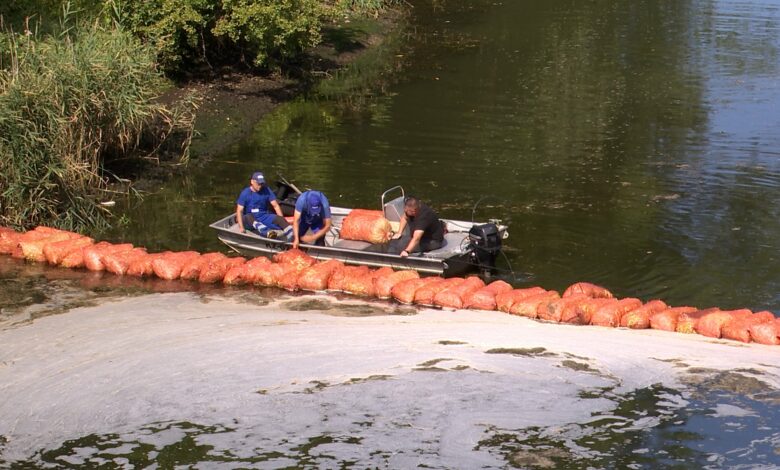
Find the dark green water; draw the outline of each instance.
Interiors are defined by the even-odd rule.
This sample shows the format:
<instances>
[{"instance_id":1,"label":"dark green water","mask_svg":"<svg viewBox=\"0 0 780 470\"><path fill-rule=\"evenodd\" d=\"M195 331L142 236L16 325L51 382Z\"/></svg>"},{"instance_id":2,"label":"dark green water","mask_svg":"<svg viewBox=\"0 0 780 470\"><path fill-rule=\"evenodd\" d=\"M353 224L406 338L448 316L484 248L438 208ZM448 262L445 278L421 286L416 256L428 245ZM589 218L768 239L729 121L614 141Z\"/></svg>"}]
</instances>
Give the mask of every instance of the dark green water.
<instances>
[{"instance_id":1,"label":"dark green water","mask_svg":"<svg viewBox=\"0 0 780 470\"><path fill-rule=\"evenodd\" d=\"M499 217L511 225L502 268L514 270L514 284L560 289L581 280L602 284L621 296L663 299L675 305L780 310L780 280L777 254L780 243L780 48L778 3L770 1L575 1L519 2L457 1L415 2L408 38L394 59L402 62L392 85L357 111L326 100L305 100L285 105L258 125L252 136L182 181L175 181L128 213L130 224L111 235L155 249L216 249L220 246L207 224L232 210L235 198L254 169L281 174L301 185L325 190L335 205L378 207L380 192L398 183L426 200L444 216L469 220L477 200L476 218Z\"/></svg>"}]
</instances>

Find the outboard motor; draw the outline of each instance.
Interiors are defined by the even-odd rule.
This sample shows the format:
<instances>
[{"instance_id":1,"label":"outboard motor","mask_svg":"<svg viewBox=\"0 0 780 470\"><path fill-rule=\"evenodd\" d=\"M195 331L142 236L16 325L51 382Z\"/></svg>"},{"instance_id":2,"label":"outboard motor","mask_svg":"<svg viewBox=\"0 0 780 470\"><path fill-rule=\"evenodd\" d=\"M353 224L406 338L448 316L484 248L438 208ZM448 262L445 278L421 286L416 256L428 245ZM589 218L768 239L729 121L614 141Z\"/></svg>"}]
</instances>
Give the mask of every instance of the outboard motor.
<instances>
[{"instance_id":1,"label":"outboard motor","mask_svg":"<svg viewBox=\"0 0 780 470\"><path fill-rule=\"evenodd\" d=\"M469 232L469 246L473 249L472 254L474 264L478 265L484 275L489 276L495 269L495 262L502 245L500 233L498 227L495 223L486 223L488 224L473 225Z\"/></svg>"}]
</instances>

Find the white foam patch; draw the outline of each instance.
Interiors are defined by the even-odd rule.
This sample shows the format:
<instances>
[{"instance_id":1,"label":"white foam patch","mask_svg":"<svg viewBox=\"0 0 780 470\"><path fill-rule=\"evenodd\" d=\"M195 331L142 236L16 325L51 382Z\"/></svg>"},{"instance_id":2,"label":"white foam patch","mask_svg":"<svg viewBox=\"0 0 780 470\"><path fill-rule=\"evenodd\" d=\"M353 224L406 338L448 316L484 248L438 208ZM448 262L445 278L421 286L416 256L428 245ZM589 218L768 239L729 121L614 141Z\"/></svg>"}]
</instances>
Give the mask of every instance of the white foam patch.
<instances>
[{"instance_id":1,"label":"white foam patch","mask_svg":"<svg viewBox=\"0 0 780 470\"><path fill-rule=\"evenodd\" d=\"M204 303L187 293L145 296L45 318L26 326L0 332L0 435L8 440L0 450L7 461L25 458L43 448L57 448L63 441L91 434L132 433L133 439L159 447L180 440L184 431L175 427L161 431L143 431L151 423L184 422L225 427L198 437L199 442L247 459L260 452L291 450L324 435L329 437L308 454L395 468L431 464L446 467L502 466L501 458L478 446L491 429L560 428L570 450L579 450L573 440L594 418L605 419L616 406L615 395L658 384L678 386L677 363L719 369L750 368L764 371L762 379L778 387L778 348L755 345L739 347L693 335L545 324L496 312L426 310L411 316L351 317L284 311L277 306L258 307L221 299ZM659 419L648 417L629 422L631 430L655 426ZM664 395L662 404L670 408L686 406L685 399ZM291 465L291 459L279 455L265 462L268 467ZM735 407L718 407L715 412L734 417ZM543 348L552 355L534 355L532 348ZM625 418L613 416L618 426L626 426ZM503 347L503 353L485 353ZM595 392L609 388L609 395Z\"/></svg>"}]
</instances>

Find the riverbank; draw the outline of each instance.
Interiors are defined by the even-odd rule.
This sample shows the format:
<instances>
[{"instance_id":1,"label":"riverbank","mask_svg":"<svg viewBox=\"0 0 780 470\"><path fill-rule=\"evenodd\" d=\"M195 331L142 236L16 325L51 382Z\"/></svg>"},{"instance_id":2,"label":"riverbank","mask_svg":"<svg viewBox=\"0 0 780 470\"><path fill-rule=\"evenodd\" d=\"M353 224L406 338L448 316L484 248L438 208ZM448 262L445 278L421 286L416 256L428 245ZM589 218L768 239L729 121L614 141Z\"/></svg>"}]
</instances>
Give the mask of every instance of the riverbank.
<instances>
[{"instance_id":1,"label":"riverbank","mask_svg":"<svg viewBox=\"0 0 780 470\"><path fill-rule=\"evenodd\" d=\"M735 344L691 335L545 324L494 312L418 310L404 313L378 309L367 316L357 310L380 303L332 302L327 295L282 296L267 301L178 293L139 297L71 311L0 331L0 395L0 464L59 465L194 465L207 462L229 466L325 466L355 464L400 469L408 466L503 468L507 465L528 467L638 465L767 464L778 450L777 405L780 366L768 346ZM723 429L751 428L744 439Z\"/></svg>"},{"instance_id":2,"label":"riverbank","mask_svg":"<svg viewBox=\"0 0 780 470\"><path fill-rule=\"evenodd\" d=\"M247 71L237 67L228 67L211 71L205 76L180 83L161 98L163 102L173 102L191 93L202 99L195 122L196 135L191 146L192 164L198 165L248 136L258 123L281 104L308 94L317 94L317 88L322 82L343 80L343 74L349 74L349 68L382 47L404 27L408 12L400 8L384 10L382 14L375 17L346 17L324 29L322 43L307 53L304 59L281 72L260 74Z\"/></svg>"}]
</instances>

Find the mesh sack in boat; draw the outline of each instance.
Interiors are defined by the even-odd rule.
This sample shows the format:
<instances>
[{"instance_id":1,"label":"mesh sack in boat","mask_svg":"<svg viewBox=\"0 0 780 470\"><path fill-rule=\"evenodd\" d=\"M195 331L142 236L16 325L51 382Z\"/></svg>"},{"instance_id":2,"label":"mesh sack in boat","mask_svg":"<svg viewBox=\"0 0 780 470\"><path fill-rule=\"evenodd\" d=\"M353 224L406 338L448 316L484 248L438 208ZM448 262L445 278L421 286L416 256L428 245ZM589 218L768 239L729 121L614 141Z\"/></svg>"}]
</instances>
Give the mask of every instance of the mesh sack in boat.
<instances>
[{"instance_id":1,"label":"mesh sack in boat","mask_svg":"<svg viewBox=\"0 0 780 470\"><path fill-rule=\"evenodd\" d=\"M333 273L344 266L343 262L336 260L330 260L315 264L303 270L298 279L298 287L303 290L316 291L325 291L328 287L328 282Z\"/></svg>"},{"instance_id":2,"label":"mesh sack in boat","mask_svg":"<svg viewBox=\"0 0 780 470\"><path fill-rule=\"evenodd\" d=\"M130 250L104 254L102 261L107 271L117 275L125 275L131 263L139 259L145 258L148 254L144 248L135 248Z\"/></svg>"},{"instance_id":3,"label":"mesh sack in boat","mask_svg":"<svg viewBox=\"0 0 780 470\"><path fill-rule=\"evenodd\" d=\"M497 306L495 298L500 293L512 291L512 286L506 282L501 280L497 280L484 287L465 296L464 301L464 307L482 310L496 310Z\"/></svg>"},{"instance_id":4,"label":"mesh sack in boat","mask_svg":"<svg viewBox=\"0 0 780 470\"><path fill-rule=\"evenodd\" d=\"M568 287L563 293L562 297L567 297L576 294L583 294L592 298L614 298L613 294L605 288L597 285L585 282L578 282Z\"/></svg>"},{"instance_id":5,"label":"mesh sack in boat","mask_svg":"<svg viewBox=\"0 0 780 470\"><path fill-rule=\"evenodd\" d=\"M620 325L620 321L623 315L630 311L641 307L642 303L639 299L633 298L623 298L614 303L611 302L602 306L595 311L591 318L591 325L610 327L616 327Z\"/></svg>"},{"instance_id":6,"label":"mesh sack in boat","mask_svg":"<svg viewBox=\"0 0 780 470\"><path fill-rule=\"evenodd\" d=\"M162 279L169 280L179 279L183 266L190 261L200 256L199 252L191 251L187 251L183 252L175 252L167 253L153 260L151 265L156 276Z\"/></svg>"},{"instance_id":7,"label":"mesh sack in boat","mask_svg":"<svg viewBox=\"0 0 780 470\"><path fill-rule=\"evenodd\" d=\"M775 318L771 312L763 311L745 317L736 319L725 324L721 330L722 338L729 339L749 343L751 340L750 327L758 324L774 322Z\"/></svg>"},{"instance_id":8,"label":"mesh sack in boat","mask_svg":"<svg viewBox=\"0 0 780 470\"><path fill-rule=\"evenodd\" d=\"M340 234L340 238L348 240L356 240L368 242L374 244L378 244L386 242L391 229L390 222L386 219L381 211L377 211L358 209L354 209L343 219Z\"/></svg>"},{"instance_id":9,"label":"mesh sack in boat","mask_svg":"<svg viewBox=\"0 0 780 470\"><path fill-rule=\"evenodd\" d=\"M458 309L462 308L464 303L463 300L465 296L482 288L485 287L484 281L474 276L470 276L463 280L463 282L452 285L434 295L434 304L438 306L443 307Z\"/></svg>"},{"instance_id":10,"label":"mesh sack in boat","mask_svg":"<svg viewBox=\"0 0 780 470\"><path fill-rule=\"evenodd\" d=\"M648 302L639 308L626 313L621 319L620 326L635 329L646 329L650 327L650 316L655 313L659 312L668 308L667 304L661 300L656 299Z\"/></svg>"},{"instance_id":11,"label":"mesh sack in boat","mask_svg":"<svg viewBox=\"0 0 780 470\"><path fill-rule=\"evenodd\" d=\"M540 287L536 286L535 287L516 289L498 294L497 294L495 298L497 309L503 312L509 312L512 305L516 302L525 298L543 293L548 291Z\"/></svg>"},{"instance_id":12,"label":"mesh sack in boat","mask_svg":"<svg viewBox=\"0 0 780 470\"><path fill-rule=\"evenodd\" d=\"M387 299L391 297L391 291L394 285L404 280L415 278L419 278L419 273L412 270L403 270L394 272L375 278L373 283L375 296L381 299Z\"/></svg>"}]
</instances>

